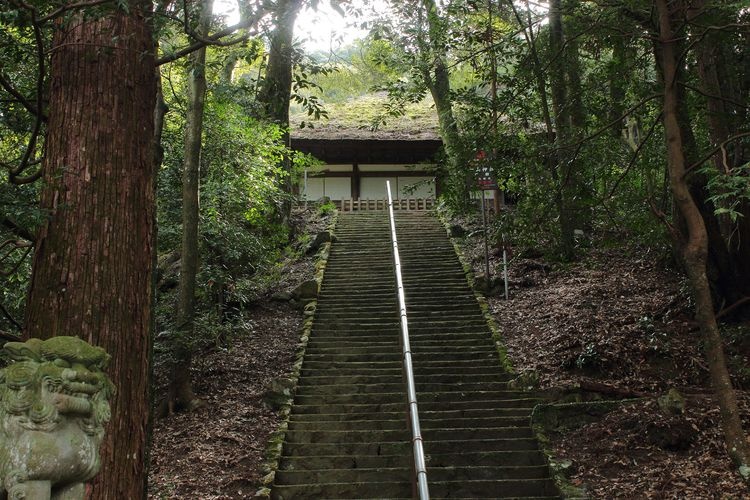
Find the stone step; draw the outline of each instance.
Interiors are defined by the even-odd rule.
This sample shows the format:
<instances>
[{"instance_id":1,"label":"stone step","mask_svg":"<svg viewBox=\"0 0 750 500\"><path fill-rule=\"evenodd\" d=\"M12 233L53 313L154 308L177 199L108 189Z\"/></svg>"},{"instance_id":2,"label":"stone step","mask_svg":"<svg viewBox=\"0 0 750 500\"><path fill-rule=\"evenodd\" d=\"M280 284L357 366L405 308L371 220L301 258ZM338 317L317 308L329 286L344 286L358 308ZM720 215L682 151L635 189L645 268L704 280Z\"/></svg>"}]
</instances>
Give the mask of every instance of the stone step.
<instances>
[{"instance_id":1,"label":"stone step","mask_svg":"<svg viewBox=\"0 0 750 500\"><path fill-rule=\"evenodd\" d=\"M276 473L275 481L277 485L287 485L317 483L334 480L337 482L348 483L355 483L378 482L395 481L410 484L412 474L412 470L409 466L397 468L384 468L328 469L294 471L290 470L281 470Z\"/></svg>"},{"instance_id":2,"label":"stone step","mask_svg":"<svg viewBox=\"0 0 750 500\"><path fill-rule=\"evenodd\" d=\"M285 454L298 456L343 455L368 456L405 454L408 456L411 452L411 441L381 441L369 440L365 442L356 442L318 443L285 441L283 446ZM538 447L536 440L532 438L504 438L500 439L446 440L425 444L425 454L430 455L437 453L456 453L468 448L474 452L503 450L512 451L537 451Z\"/></svg>"},{"instance_id":3,"label":"stone step","mask_svg":"<svg viewBox=\"0 0 750 500\"><path fill-rule=\"evenodd\" d=\"M398 468L379 468L333 469L304 470L300 471L283 470L276 473L276 484L283 485L317 483L335 478L337 482L347 482L358 483L384 481L411 481L412 473L411 468L407 467ZM543 479L549 475L547 466L494 467L490 466L480 467L460 467L428 468L427 473L430 482L453 481L464 480L468 481L477 480L496 480Z\"/></svg>"},{"instance_id":4,"label":"stone step","mask_svg":"<svg viewBox=\"0 0 750 500\"><path fill-rule=\"evenodd\" d=\"M320 420L316 421L291 419L289 423L289 430L310 431L324 431L328 430L345 431L351 430L355 431L374 430L407 430L408 424L406 412L399 414L392 414L395 418L385 419L380 415L370 415L371 418L379 416L380 420ZM497 416L481 418L456 418L442 419L426 418L420 415L421 429L449 429L455 426L462 428L484 429L502 427L520 427L529 428L529 418L524 416L511 417L503 417Z\"/></svg>"},{"instance_id":5,"label":"stone step","mask_svg":"<svg viewBox=\"0 0 750 500\"><path fill-rule=\"evenodd\" d=\"M428 467L432 468L447 467L460 467L473 466L478 467L497 466L537 466L546 464L546 458L542 451L535 450L509 451L476 452L470 451L459 453L431 453L426 457ZM360 456L343 455L292 457L287 457L280 462L280 470L310 470L333 469L376 468L386 467L390 464L395 467L402 467L411 466L412 457L408 454L388 455Z\"/></svg>"},{"instance_id":6,"label":"stone step","mask_svg":"<svg viewBox=\"0 0 750 500\"><path fill-rule=\"evenodd\" d=\"M558 492L552 479L542 479L494 480L450 481L429 481L429 487L430 495L435 498L487 498L487 494L491 498L559 498Z\"/></svg>"},{"instance_id":7,"label":"stone step","mask_svg":"<svg viewBox=\"0 0 750 500\"><path fill-rule=\"evenodd\" d=\"M392 443L410 442L411 436L410 431L404 425L404 428L395 430L376 430L372 429L364 430L346 430L342 431L330 430L318 431L296 430L288 430L285 437L286 442L292 444L298 444L302 443L311 444L320 444L333 443L338 444L344 447L349 445L374 441Z\"/></svg>"},{"instance_id":8,"label":"stone step","mask_svg":"<svg viewBox=\"0 0 750 500\"><path fill-rule=\"evenodd\" d=\"M402 370L401 360L363 362L344 361L346 362L321 360L313 360L305 358L302 368L305 373L302 375L312 375L315 371L317 376L334 374L347 375L357 375L378 373L382 370L387 369ZM421 363L415 373L427 374L436 372L457 371L467 368L495 371L500 370L497 360L489 359L475 360L445 361L437 360Z\"/></svg>"},{"instance_id":9,"label":"stone step","mask_svg":"<svg viewBox=\"0 0 750 500\"><path fill-rule=\"evenodd\" d=\"M298 385L296 395L316 395L369 394L394 393L405 391L404 383L355 384L321 385L304 381ZM462 383L441 383L416 381L416 387L418 394L425 393L457 393L462 394L466 392L493 392L504 395L507 390L507 384L503 382L488 382L476 383L472 382ZM519 391L511 391L515 396Z\"/></svg>"},{"instance_id":10,"label":"stone step","mask_svg":"<svg viewBox=\"0 0 750 500\"><path fill-rule=\"evenodd\" d=\"M385 211L340 213L318 301L283 448L283 454L272 491L272 498L412 498L412 460L404 386L399 322L388 218ZM559 494L550 480L544 454L540 452L529 423L532 408L542 400L527 393L508 389L507 383L514 376L502 370L493 337L444 228L430 213L397 212L396 217L419 410L428 468L428 480L432 498L559 498Z\"/></svg>"},{"instance_id":11,"label":"stone step","mask_svg":"<svg viewBox=\"0 0 750 500\"><path fill-rule=\"evenodd\" d=\"M402 363L380 363L377 367L373 367L366 363L351 366L331 365L305 361L302 367L302 377L325 377L334 376L350 378L354 377L403 376ZM505 381L511 379L512 375L501 371L500 367L493 362L480 366L465 366L460 369L453 369L449 366L420 366L415 373L415 377L444 377L443 382L450 382L456 380L463 380L466 376L470 379L477 377L489 377L494 381Z\"/></svg>"},{"instance_id":12,"label":"stone step","mask_svg":"<svg viewBox=\"0 0 750 500\"><path fill-rule=\"evenodd\" d=\"M480 356L485 355L491 357L497 357L497 352L492 344L477 345L471 344L444 344L439 342L431 344L411 343L411 351L413 356L431 355L437 360L449 355L451 360L457 358L454 356L467 354ZM396 354L401 360L402 350L397 341L383 344L384 345L366 346L359 345L355 346L315 345L308 345L306 353L312 356L319 355L347 356L352 355L373 355L375 361L380 356Z\"/></svg>"},{"instance_id":13,"label":"stone step","mask_svg":"<svg viewBox=\"0 0 750 500\"><path fill-rule=\"evenodd\" d=\"M424 401L420 400L418 406L420 412L441 411L482 410L521 409L530 414L533 407L542 401L539 399L527 397L514 399L499 399L460 401L440 402ZM302 414L361 413L385 413L404 412L406 407L405 397L404 401L394 402L352 403L319 403L315 401L299 402L295 401L295 413Z\"/></svg>"},{"instance_id":14,"label":"stone step","mask_svg":"<svg viewBox=\"0 0 750 500\"><path fill-rule=\"evenodd\" d=\"M419 351L413 350L412 355L415 366L422 363L432 364L437 361L443 361L450 363L456 360L463 360L467 361L480 360L498 360L498 352L484 349L480 351L473 351L469 350L449 352L435 351L437 352L425 351ZM401 361L402 357L401 352L385 353L342 353L338 354L328 353L317 353L311 352L304 355L309 361L328 362L366 362L370 361L374 362L385 361Z\"/></svg>"},{"instance_id":15,"label":"stone step","mask_svg":"<svg viewBox=\"0 0 750 500\"><path fill-rule=\"evenodd\" d=\"M525 393L518 391L502 390L504 391L462 391L440 392L422 392L418 394L419 405L424 407L431 403L439 403L445 405L445 408L460 407L456 405L485 401L503 401L502 405L515 406L513 402L520 402L527 403L538 399L524 397ZM404 390L397 392L387 392L362 394L352 393L326 394L309 394L299 393L294 397L295 404L306 405L381 405L391 403L403 403L406 398Z\"/></svg>"},{"instance_id":16,"label":"stone step","mask_svg":"<svg viewBox=\"0 0 750 500\"><path fill-rule=\"evenodd\" d=\"M362 337L318 337L310 339L308 343L308 349L334 349L338 347L344 349L364 348L365 345L372 348L388 349L394 346L400 351L400 332L393 332L390 336ZM416 339L411 339L410 343L414 351L425 348L434 349L452 347L458 349L465 347L483 347L487 349L494 349L494 344L489 338L477 336L476 338L468 339L456 339L456 340L436 338Z\"/></svg>"},{"instance_id":17,"label":"stone step","mask_svg":"<svg viewBox=\"0 0 750 500\"><path fill-rule=\"evenodd\" d=\"M404 482L376 481L378 482L355 483L351 482L333 483L317 483L293 485L274 485L270 495L272 500L296 500L301 498L316 499L368 499L381 498L397 499L401 498L406 499L412 499L412 487L411 482Z\"/></svg>"},{"instance_id":18,"label":"stone step","mask_svg":"<svg viewBox=\"0 0 750 500\"><path fill-rule=\"evenodd\" d=\"M307 385L366 384L403 383L402 374L399 370L394 373L388 374L343 375L335 374L319 376L308 374L300 382L300 386ZM453 384L470 383L482 384L491 383L501 383L506 384L513 376L498 372L482 375L461 373L451 374L426 374L418 371L414 376L417 383Z\"/></svg>"},{"instance_id":19,"label":"stone step","mask_svg":"<svg viewBox=\"0 0 750 500\"><path fill-rule=\"evenodd\" d=\"M287 431L285 438L286 443L302 443L317 444L336 443L342 446L359 443L367 443L372 441L387 442L410 442L411 436L409 429L405 425L398 429L371 429L359 430L355 429L339 430L318 430L296 429ZM422 429L422 435L425 441L425 447L431 449L433 445L448 440L487 440L532 438L533 435L530 426L526 425L522 427L500 427L472 429L462 428L442 428L436 429L428 428Z\"/></svg>"},{"instance_id":20,"label":"stone step","mask_svg":"<svg viewBox=\"0 0 750 500\"><path fill-rule=\"evenodd\" d=\"M362 456L340 455L335 455L305 456L303 457L291 456L283 458L279 466L279 470L290 470L297 471L308 470L341 469L377 468L400 467L412 467L413 460L409 453L404 454L390 455L366 455Z\"/></svg>"}]
</instances>

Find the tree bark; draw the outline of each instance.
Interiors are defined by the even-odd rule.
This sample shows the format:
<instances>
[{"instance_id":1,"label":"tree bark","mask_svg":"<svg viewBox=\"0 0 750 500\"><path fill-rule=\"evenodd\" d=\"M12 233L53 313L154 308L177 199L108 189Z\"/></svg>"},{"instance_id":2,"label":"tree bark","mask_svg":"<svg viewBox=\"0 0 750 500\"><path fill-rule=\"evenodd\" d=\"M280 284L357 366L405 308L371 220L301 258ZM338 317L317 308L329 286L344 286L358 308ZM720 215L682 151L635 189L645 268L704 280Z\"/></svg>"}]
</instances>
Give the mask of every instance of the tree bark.
<instances>
[{"instance_id":1,"label":"tree bark","mask_svg":"<svg viewBox=\"0 0 750 500\"><path fill-rule=\"evenodd\" d=\"M726 71L725 45L732 46L731 41L722 38L721 33L707 33L703 40L696 46L697 68L706 104L707 120L710 140L713 146L721 144L734 134L740 131L739 126L745 126L744 121L732 118L744 115L744 110L738 109L725 100L729 95L728 89L741 87L738 76L742 73ZM750 295L750 203L744 202L737 208L742 215L735 223L727 219L716 221L716 235L710 238L710 247L720 248L724 266L719 265L719 274L714 288L720 293L718 299L730 304ZM732 169L747 162L744 151L739 143L726 145L727 153L726 164L721 150L713 156L714 165L720 174L726 174ZM712 13L706 11L706 2L702 1L691 5L697 12L702 24L707 22L714 25L730 23L733 19L722 18L716 19L709 17ZM713 205L704 200L712 211Z\"/></svg>"},{"instance_id":2,"label":"tree bark","mask_svg":"<svg viewBox=\"0 0 750 500\"><path fill-rule=\"evenodd\" d=\"M558 161L558 183L556 196L559 215L560 237L560 250L563 257L568 260L572 260L575 256L575 246L574 235L576 214L573 204L575 189L573 160L570 149L571 129L570 104L568 100L568 88L566 80L565 57L565 41L562 20L561 0L550 0L549 17L550 43L550 53L551 61L549 66L551 91L555 128L555 143Z\"/></svg>"},{"instance_id":3,"label":"tree bark","mask_svg":"<svg viewBox=\"0 0 750 500\"><path fill-rule=\"evenodd\" d=\"M706 269L708 257L708 236L703 218L691 195L689 187L685 179L686 166L679 113L679 95L677 91L680 54L676 49L676 35L672 27L672 16L666 0L654 0L659 22L657 52L664 78L664 91L663 114L668 157L669 180L676 206L685 221L686 234L678 235L687 274L692 287L696 306L696 319L702 334L713 387L719 404L725 441L729 455L738 467L747 467L750 463L750 450L743 431L737 403L724 356L722 341L716 320Z\"/></svg>"},{"instance_id":4,"label":"tree bark","mask_svg":"<svg viewBox=\"0 0 750 500\"><path fill-rule=\"evenodd\" d=\"M427 39L420 41L423 61L421 71L427 87L433 99L438 117L438 124L448 162L448 174L451 179L451 186L449 191L454 194L456 205L465 210L469 207L470 199L469 193L474 179L474 172L470 169L468 158L462 143L461 136L452 106L452 102L450 82L450 73L446 60L445 44L443 40L445 32L435 0L422 0L427 26Z\"/></svg>"},{"instance_id":5,"label":"tree bark","mask_svg":"<svg viewBox=\"0 0 750 500\"><path fill-rule=\"evenodd\" d=\"M102 470L93 483L91 499L145 499L146 474L144 464L149 411L148 397L152 296L154 196L153 179L154 46L149 21L150 1L129 0L127 10L113 7L99 16L80 16L56 27L51 48L49 115L41 206L47 217L38 234L25 322L25 337L48 338L60 335L75 335L106 350L113 357L108 371L118 390L112 402L112 416L102 448Z\"/></svg>"},{"instance_id":6,"label":"tree bark","mask_svg":"<svg viewBox=\"0 0 750 500\"><path fill-rule=\"evenodd\" d=\"M167 407L170 414L177 408L192 410L202 405L193 392L190 374L192 359L192 347L195 334L194 329L196 280L199 263L199 185L204 111L207 85L206 78L206 46L188 55L187 100L182 187L182 231L180 273L176 322L176 334L173 340L173 346L170 382L167 398ZM200 35L208 33L212 17L213 0L200 0L198 4L199 16L196 32Z\"/></svg>"},{"instance_id":7,"label":"tree bark","mask_svg":"<svg viewBox=\"0 0 750 500\"><path fill-rule=\"evenodd\" d=\"M282 130L282 139L286 147L291 147L289 128L289 109L292 89L294 61L294 26L297 16L303 5L303 0L280 0L275 6L275 27L271 38L266 73L257 99L262 105L264 118L280 126ZM283 190L290 195L293 191L293 184L291 159L286 154L282 161L284 175L280 180ZM282 219L288 219L291 213L291 201L286 201L281 208Z\"/></svg>"}]
</instances>

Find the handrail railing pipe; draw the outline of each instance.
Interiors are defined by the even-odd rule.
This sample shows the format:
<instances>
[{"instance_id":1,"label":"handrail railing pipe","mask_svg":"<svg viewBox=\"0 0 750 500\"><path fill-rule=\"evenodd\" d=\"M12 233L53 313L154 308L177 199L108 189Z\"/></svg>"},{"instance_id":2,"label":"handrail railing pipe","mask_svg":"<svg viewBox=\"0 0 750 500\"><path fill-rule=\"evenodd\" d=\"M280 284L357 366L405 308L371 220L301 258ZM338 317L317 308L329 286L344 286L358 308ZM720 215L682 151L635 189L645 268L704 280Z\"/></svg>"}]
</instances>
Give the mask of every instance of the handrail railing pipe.
<instances>
[{"instance_id":1,"label":"handrail railing pipe","mask_svg":"<svg viewBox=\"0 0 750 500\"><path fill-rule=\"evenodd\" d=\"M401 342L402 346L404 373L406 381L409 412L409 420L412 433L412 439L417 492L419 500L429 500L429 494L427 480L426 464L418 413L417 399L409 337L408 322L398 246L393 207L393 201L391 193L390 182L386 180L386 188L388 196L388 205L395 272L400 313Z\"/></svg>"}]
</instances>

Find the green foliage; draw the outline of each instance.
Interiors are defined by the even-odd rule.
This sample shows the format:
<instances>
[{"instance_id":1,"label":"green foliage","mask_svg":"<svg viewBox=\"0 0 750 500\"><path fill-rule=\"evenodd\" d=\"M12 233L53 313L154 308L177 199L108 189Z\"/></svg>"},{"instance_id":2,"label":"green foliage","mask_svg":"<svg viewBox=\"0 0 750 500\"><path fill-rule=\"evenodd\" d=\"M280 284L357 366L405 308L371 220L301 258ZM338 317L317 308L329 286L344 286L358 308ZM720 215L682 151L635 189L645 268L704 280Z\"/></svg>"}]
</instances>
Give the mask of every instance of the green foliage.
<instances>
[{"instance_id":1,"label":"green foliage","mask_svg":"<svg viewBox=\"0 0 750 500\"><path fill-rule=\"evenodd\" d=\"M204 116L204 134L201 160L199 230L200 268L197 276L195 330L191 339L179 339L180 343L192 349L202 345L222 344L235 332L244 330L247 325L241 312L268 290L271 282L278 278L278 264L290 236L288 227L275 216L289 197L282 189L287 174L282 167L282 158L290 154L296 171L310 164L310 158L289 152L281 141L282 131L279 127L253 119L246 111L254 106L254 92L241 77L235 84L216 78L216 72L211 72ZM181 242L181 175L183 160L183 145L184 115L180 112L184 82L178 69L166 67L163 71L169 79L168 107L173 110L167 116L163 137L164 159L160 171L158 193L159 235L159 253L163 254L179 249ZM160 294L157 321L161 337L175 343L174 309L176 302L176 289ZM219 61L209 51L209 65L220 68Z\"/></svg>"},{"instance_id":2,"label":"green foliage","mask_svg":"<svg viewBox=\"0 0 750 500\"><path fill-rule=\"evenodd\" d=\"M326 202L318 206L318 214L321 216L326 216L331 214L335 212L336 208L336 205L329 201Z\"/></svg>"},{"instance_id":3,"label":"green foliage","mask_svg":"<svg viewBox=\"0 0 750 500\"><path fill-rule=\"evenodd\" d=\"M714 204L716 215L726 215L734 223L740 217L746 216L738 209L742 204L750 202L750 162L724 172L718 170L712 165L708 165L700 169L700 173L706 176L708 180L706 185L710 195L708 199Z\"/></svg>"}]
</instances>

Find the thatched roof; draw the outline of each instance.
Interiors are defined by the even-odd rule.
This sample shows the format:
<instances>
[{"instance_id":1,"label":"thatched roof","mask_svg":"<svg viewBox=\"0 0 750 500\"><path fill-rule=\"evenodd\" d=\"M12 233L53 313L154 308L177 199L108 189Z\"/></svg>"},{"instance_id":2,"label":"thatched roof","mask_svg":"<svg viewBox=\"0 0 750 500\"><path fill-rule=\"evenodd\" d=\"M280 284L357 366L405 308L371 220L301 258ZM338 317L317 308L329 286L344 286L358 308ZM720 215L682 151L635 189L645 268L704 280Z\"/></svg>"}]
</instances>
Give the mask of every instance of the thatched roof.
<instances>
[{"instance_id":1,"label":"thatched roof","mask_svg":"<svg viewBox=\"0 0 750 500\"><path fill-rule=\"evenodd\" d=\"M291 134L293 139L348 140L400 140L404 141L439 140L437 115L430 99L406 106L404 115L397 117L388 116L383 121L378 118L384 114L386 96L382 94L372 94L351 99L342 103L333 103L324 105L330 118L312 122L301 109L292 107L290 118ZM300 127L303 122L313 127ZM378 122L377 128L372 126Z\"/></svg>"}]
</instances>

